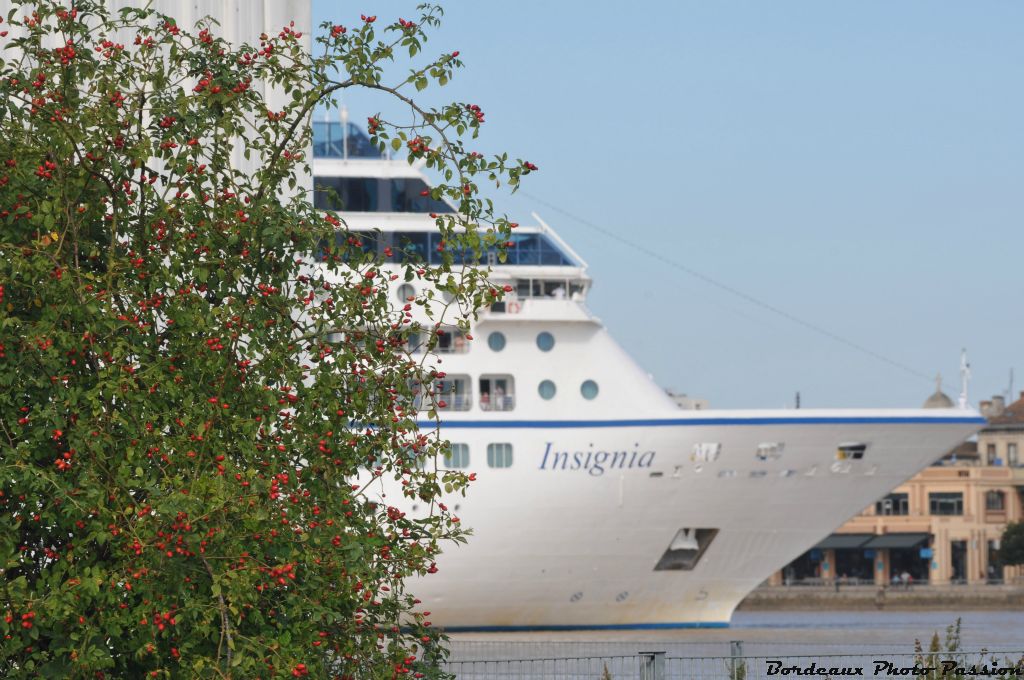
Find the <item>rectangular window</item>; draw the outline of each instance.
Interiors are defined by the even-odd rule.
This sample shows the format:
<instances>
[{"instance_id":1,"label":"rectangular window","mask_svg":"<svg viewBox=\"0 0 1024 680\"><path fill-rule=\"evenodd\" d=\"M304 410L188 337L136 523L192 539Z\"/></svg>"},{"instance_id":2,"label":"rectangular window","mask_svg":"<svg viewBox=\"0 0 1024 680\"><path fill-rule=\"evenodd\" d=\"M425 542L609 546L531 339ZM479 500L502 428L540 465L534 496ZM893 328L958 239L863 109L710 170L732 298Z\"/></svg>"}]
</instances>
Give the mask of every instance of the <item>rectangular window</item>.
<instances>
[{"instance_id":1,"label":"rectangular window","mask_svg":"<svg viewBox=\"0 0 1024 680\"><path fill-rule=\"evenodd\" d=\"M341 210L349 212L370 212L379 210L378 197L378 180L374 178L349 178L320 176L314 178L314 206L319 209L330 210Z\"/></svg>"},{"instance_id":2,"label":"rectangular window","mask_svg":"<svg viewBox=\"0 0 1024 680\"><path fill-rule=\"evenodd\" d=\"M963 515L963 494L960 492L933 492L929 494L929 508L930 514L942 516Z\"/></svg>"},{"instance_id":3,"label":"rectangular window","mask_svg":"<svg viewBox=\"0 0 1024 680\"><path fill-rule=\"evenodd\" d=\"M995 490L989 490L985 495L986 510L998 512L1005 511L1005 496L1003 492Z\"/></svg>"},{"instance_id":4,"label":"rectangular window","mask_svg":"<svg viewBox=\"0 0 1024 680\"><path fill-rule=\"evenodd\" d=\"M411 354L417 354L422 352L424 348L421 339L420 334L415 332L410 332L406 335L405 344L405 351Z\"/></svg>"},{"instance_id":5,"label":"rectangular window","mask_svg":"<svg viewBox=\"0 0 1024 680\"><path fill-rule=\"evenodd\" d=\"M876 514L888 516L904 516L909 515L909 496L905 493L891 493L876 503Z\"/></svg>"},{"instance_id":6,"label":"rectangular window","mask_svg":"<svg viewBox=\"0 0 1024 680\"><path fill-rule=\"evenodd\" d=\"M997 465L996 452L996 445L993 443L988 443L986 449L986 463L989 465Z\"/></svg>"},{"instance_id":7,"label":"rectangular window","mask_svg":"<svg viewBox=\"0 0 1024 680\"><path fill-rule=\"evenodd\" d=\"M506 468L511 467L513 460L513 451L511 443L492 443L487 445L487 463L489 467L496 468Z\"/></svg>"},{"instance_id":8,"label":"rectangular window","mask_svg":"<svg viewBox=\"0 0 1024 680\"><path fill-rule=\"evenodd\" d=\"M463 443L452 443L444 458L444 464L446 468L455 469L462 469L469 467L469 448L467 444Z\"/></svg>"},{"instance_id":9,"label":"rectangular window","mask_svg":"<svg viewBox=\"0 0 1024 680\"><path fill-rule=\"evenodd\" d=\"M1018 467L1020 463L1018 459L1018 448L1017 443L1007 443L1007 465L1014 467Z\"/></svg>"},{"instance_id":10,"label":"rectangular window","mask_svg":"<svg viewBox=\"0 0 1024 680\"><path fill-rule=\"evenodd\" d=\"M437 345L434 350L439 353L464 353L468 351L468 344L464 332L457 328L444 328L437 331Z\"/></svg>"},{"instance_id":11,"label":"rectangular window","mask_svg":"<svg viewBox=\"0 0 1024 680\"><path fill-rule=\"evenodd\" d=\"M439 411L465 411L470 409L471 403L471 384L469 376L448 376L444 379L435 381L430 392L424 393L422 387L414 387L416 403L420 411L427 411L435 408Z\"/></svg>"},{"instance_id":12,"label":"rectangular window","mask_svg":"<svg viewBox=\"0 0 1024 680\"><path fill-rule=\"evenodd\" d=\"M510 411L515 409L515 399L514 380L511 375L484 375L479 379L480 393L480 406L483 411Z\"/></svg>"}]
</instances>

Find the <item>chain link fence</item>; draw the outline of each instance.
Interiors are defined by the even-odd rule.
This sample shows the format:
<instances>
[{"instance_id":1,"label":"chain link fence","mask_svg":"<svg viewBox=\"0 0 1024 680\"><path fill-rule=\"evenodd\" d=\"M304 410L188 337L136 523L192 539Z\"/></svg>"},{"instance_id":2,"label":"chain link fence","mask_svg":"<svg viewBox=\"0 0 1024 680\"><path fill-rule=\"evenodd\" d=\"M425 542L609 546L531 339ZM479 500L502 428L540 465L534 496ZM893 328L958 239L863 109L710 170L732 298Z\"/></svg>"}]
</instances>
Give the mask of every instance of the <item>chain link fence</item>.
<instances>
[{"instance_id":1,"label":"chain link fence","mask_svg":"<svg viewBox=\"0 0 1024 680\"><path fill-rule=\"evenodd\" d=\"M905 677L927 680L988 677L1009 678L1024 678L1024 650L894 653L875 649L861 653L787 655L775 653L750 654L743 643L727 643L730 654L719 656L680 656L664 650L642 650L629 654L605 654L541 658L523 658L451 659L442 668L460 680L509 679L550 680L764 680L779 678L811 677L836 680L848 677L882 678Z\"/></svg>"}]
</instances>

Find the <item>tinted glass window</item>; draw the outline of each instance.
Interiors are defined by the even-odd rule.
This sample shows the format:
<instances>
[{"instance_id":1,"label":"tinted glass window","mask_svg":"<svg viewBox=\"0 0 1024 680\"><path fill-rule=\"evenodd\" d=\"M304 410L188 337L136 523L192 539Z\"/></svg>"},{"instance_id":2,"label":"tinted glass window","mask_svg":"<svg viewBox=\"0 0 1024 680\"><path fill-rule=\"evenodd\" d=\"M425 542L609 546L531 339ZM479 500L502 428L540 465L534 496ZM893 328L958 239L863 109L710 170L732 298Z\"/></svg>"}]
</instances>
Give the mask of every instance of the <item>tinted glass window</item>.
<instances>
[{"instance_id":1,"label":"tinted glass window","mask_svg":"<svg viewBox=\"0 0 1024 680\"><path fill-rule=\"evenodd\" d=\"M512 245L506 249L506 265L573 265L572 261L557 248L544 234L512 234L510 241ZM491 257L496 257L497 249L490 249Z\"/></svg>"},{"instance_id":2,"label":"tinted glass window","mask_svg":"<svg viewBox=\"0 0 1024 680\"><path fill-rule=\"evenodd\" d=\"M400 262L410 261L415 262L427 262L430 258L430 234L426 232L399 232L394 235L393 244L394 260Z\"/></svg>"},{"instance_id":3,"label":"tinted glass window","mask_svg":"<svg viewBox=\"0 0 1024 680\"><path fill-rule=\"evenodd\" d=\"M930 514L935 515L963 515L963 494L960 492L933 492L929 494L929 504Z\"/></svg>"},{"instance_id":4,"label":"tinted glass window","mask_svg":"<svg viewBox=\"0 0 1024 680\"><path fill-rule=\"evenodd\" d=\"M370 212L378 210L378 181L373 178L322 177L314 177L314 205L317 209L362 212ZM329 190L333 190L337 194L332 196Z\"/></svg>"},{"instance_id":5,"label":"tinted glass window","mask_svg":"<svg viewBox=\"0 0 1024 680\"><path fill-rule=\"evenodd\" d=\"M423 192L428 192L429 188L423 180L412 178L390 180L391 206L392 212L449 213L453 210L442 201L432 199L429 195L423 195Z\"/></svg>"},{"instance_id":6,"label":"tinted glass window","mask_svg":"<svg viewBox=\"0 0 1024 680\"><path fill-rule=\"evenodd\" d=\"M335 235L335 243L338 248L345 248L349 254L354 254L354 249L360 249L365 253L376 254L378 251L379 239L380 235L375 232L367 232L355 231L349 232L341 231L337 231Z\"/></svg>"},{"instance_id":7,"label":"tinted glass window","mask_svg":"<svg viewBox=\"0 0 1024 680\"><path fill-rule=\"evenodd\" d=\"M313 121L313 152L315 157L324 158L381 158L380 152L371 142L368 136L354 124L348 123L344 130L341 122L325 121Z\"/></svg>"}]
</instances>

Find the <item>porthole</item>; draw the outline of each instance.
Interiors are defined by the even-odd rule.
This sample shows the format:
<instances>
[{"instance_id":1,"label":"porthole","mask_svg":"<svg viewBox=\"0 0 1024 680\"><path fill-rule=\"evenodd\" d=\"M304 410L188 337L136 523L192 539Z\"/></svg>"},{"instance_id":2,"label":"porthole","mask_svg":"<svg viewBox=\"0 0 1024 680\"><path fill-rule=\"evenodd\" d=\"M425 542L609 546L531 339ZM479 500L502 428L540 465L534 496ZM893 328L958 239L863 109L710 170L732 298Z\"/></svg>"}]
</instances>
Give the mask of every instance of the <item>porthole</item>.
<instances>
[{"instance_id":1,"label":"porthole","mask_svg":"<svg viewBox=\"0 0 1024 680\"><path fill-rule=\"evenodd\" d=\"M506 345L506 339L503 333L496 331L489 334L488 339L488 345L490 349L496 352L502 351Z\"/></svg>"},{"instance_id":2,"label":"porthole","mask_svg":"<svg viewBox=\"0 0 1024 680\"><path fill-rule=\"evenodd\" d=\"M540 350L546 352L550 351L554 347L555 341L554 336L545 330L537 335L536 342L537 345Z\"/></svg>"},{"instance_id":3,"label":"porthole","mask_svg":"<svg viewBox=\"0 0 1024 680\"><path fill-rule=\"evenodd\" d=\"M550 380L544 380L539 384L538 389L539 394L543 399L548 400L552 399L556 393L556 385Z\"/></svg>"},{"instance_id":4,"label":"porthole","mask_svg":"<svg viewBox=\"0 0 1024 680\"><path fill-rule=\"evenodd\" d=\"M403 303L409 302L409 298L415 295L415 288L410 284L404 283L398 287L396 294L399 301Z\"/></svg>"},{"instance_id":5,"label":"porthole","mask_svg":"<svg viewBox=\"0 0 1024 680\"><path fill-rule=\"evenodd\" d=\"M592 400L597 397L599 390L597 383L592 380L586 380L581 385L580 391L583 397L588 400Z\"/></svg>"}]
</instances>

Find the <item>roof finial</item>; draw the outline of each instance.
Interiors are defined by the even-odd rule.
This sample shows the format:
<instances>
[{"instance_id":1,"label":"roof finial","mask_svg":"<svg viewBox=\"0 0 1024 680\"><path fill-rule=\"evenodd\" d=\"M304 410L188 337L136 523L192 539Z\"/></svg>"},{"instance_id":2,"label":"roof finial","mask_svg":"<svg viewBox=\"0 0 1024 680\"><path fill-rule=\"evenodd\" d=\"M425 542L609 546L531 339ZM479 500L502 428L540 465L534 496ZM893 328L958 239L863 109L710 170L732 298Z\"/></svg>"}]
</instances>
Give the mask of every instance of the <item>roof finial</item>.
<instances>
[{"instance_id":1,"label":"roof finial","mask_svg":"<svg viewBox=\"0 0 1024 680\"><path fill-rule=\"evenodd\" d=\"M936 392L941 394L942 388L942 379L941 372L936 374Z\"/></svg>"},{"instance_id":2,"label":"roof finial","mask_svg":"<svg viewBox=\"0 0 1024 680\"><path fill-rule=\"evenodd\" d=\"M959 405L962 410L968 408L968 384L971 376L970 367L967 357L967 352L965 348L962 350L960 366L961 382L961 392L959 398Z\"/></svg>"}]
</instances>

